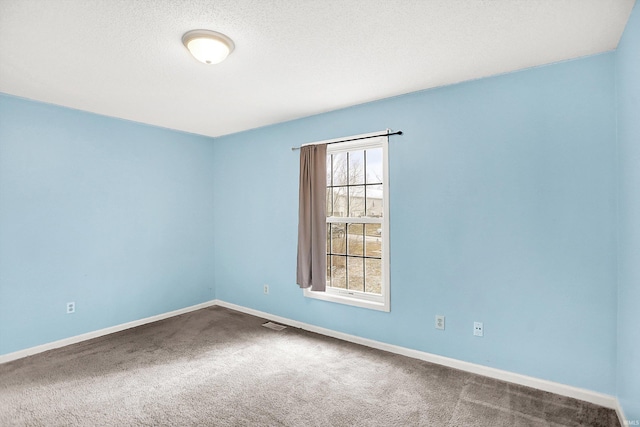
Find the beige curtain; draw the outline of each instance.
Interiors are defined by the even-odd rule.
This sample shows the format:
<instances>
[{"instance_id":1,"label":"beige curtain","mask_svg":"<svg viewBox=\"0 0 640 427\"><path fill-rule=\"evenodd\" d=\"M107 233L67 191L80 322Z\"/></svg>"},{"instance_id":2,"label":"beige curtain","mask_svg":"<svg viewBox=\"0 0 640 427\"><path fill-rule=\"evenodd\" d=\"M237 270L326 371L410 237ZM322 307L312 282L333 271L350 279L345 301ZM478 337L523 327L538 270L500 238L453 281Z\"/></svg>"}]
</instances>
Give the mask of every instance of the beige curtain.
<instances>
[{"instance_id":1,"label":"beige curtain","mask_svg":"<svg viewBox=\"0 0 640 427\"><path fill-rule=\"evenodd\" d=\"M326 285L326 148L326 144L302 146L300 152L299 208L298 239L297 268L297 284L302 288L309 288L313 291L325 291Z\"/></svg>"}]
</instances>

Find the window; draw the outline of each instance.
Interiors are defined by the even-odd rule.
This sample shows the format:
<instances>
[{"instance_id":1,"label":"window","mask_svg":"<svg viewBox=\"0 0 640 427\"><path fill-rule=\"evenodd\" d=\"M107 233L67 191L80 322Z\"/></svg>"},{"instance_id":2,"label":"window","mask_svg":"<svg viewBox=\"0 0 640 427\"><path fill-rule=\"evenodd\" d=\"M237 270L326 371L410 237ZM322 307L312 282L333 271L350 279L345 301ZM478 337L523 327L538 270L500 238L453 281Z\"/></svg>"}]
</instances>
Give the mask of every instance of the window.
<instances>
[{"instance_id":1,"label":"window","mask_svg":"<svg viewBox=\"0 0 640 427\"><path fill-rule=\"evenodd\" d=\"M327 224L326 250L327 254L327 285L326 292L317 292L305 291L306 296L352 305L385 311L389 311L388 211L387 135L353 141L334 143L327 146L327 180L326 184Z\"/></svg>"}]
</instances>

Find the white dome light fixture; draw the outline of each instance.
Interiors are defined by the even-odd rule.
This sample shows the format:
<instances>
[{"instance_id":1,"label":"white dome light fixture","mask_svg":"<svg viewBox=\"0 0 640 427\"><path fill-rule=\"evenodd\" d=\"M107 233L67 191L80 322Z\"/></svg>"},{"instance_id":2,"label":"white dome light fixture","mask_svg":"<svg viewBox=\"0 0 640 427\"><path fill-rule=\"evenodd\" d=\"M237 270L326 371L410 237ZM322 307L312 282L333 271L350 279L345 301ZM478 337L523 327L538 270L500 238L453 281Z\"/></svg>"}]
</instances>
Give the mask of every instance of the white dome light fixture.
<instances>
[{"instance_id":1,"label":"white dome light fixture","mask_svg":"<svg viewBox=\"0 0 640 427\"><path fill-rule=\"evenodd\" d=\"M232 40L224 34L209 30L193 30L183 34L182 41L185 46L197 60L206 64L217 64L225 60L228 55L233 51L235 46Z\"/></svg>"}]
</instances>

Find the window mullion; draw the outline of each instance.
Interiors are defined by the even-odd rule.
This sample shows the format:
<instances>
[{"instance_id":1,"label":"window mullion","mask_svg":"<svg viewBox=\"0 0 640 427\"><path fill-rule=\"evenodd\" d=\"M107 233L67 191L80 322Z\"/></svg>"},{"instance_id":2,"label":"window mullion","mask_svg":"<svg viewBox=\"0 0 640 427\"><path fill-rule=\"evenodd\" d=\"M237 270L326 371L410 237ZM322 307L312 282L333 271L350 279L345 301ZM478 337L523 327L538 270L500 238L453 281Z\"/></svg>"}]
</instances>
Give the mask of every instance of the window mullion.
<instances>
[{"instance_id":1,"label":"window mullion","mask_svg":"<svg viewBox=\"0 0 640 427\"><path fill-rule=\"evenodd\" d=\"M347 216L349 216L351 212L350 199L350 166L350 153L346 152L346 190L347 212L346 210Z\"/></svg>"},{"instance_id":2,"label":"window mullion","mask_svg":"<svg viewBox=\"0 0 640 427\"><path fill-rule=\"evenodd\" d=\"M364 174L363 178L364 198L364 215L368 217L367 206L367 154L367 150L364 150L363 155L363 161L364 163L363 168Z\"/></svg>"}]
</instances>

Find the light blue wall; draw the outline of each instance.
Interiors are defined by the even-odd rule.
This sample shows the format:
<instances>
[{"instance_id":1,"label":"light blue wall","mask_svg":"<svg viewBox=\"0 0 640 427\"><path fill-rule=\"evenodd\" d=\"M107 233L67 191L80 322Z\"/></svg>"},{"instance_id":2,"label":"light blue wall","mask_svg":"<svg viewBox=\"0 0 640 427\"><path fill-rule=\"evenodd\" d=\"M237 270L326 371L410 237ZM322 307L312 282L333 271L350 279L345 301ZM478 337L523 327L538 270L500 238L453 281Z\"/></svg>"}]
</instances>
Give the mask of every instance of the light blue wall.
<instances>
[{"instance_id":1,"label":"light blue wall","mask_svg":"<svg viewBox=\"0 0 640 427\"><path fill-rule=\"evenodd\" d=\"M199 303L213 298L213 172L213 144L211 139L86 113L0 94L0 355ZM67 315L65 310L67 301L76 301L76 314Z\"/></svg>"},{"instance_id":2,"label":"light blue wall","mask_svg":"<svg viewBox=\"0 0 640 427\"><path fill-rule=\"evenodd\" d=\"M640 4L636 4L628 23L616 53L618 118L619 168L620 179L619 206L619 263L618 344L618 395L625 414L628 419L640 422Z\"/></svg>"},{"instance_id":3,"label":"light blue wall","mask_svg":"<svg viewBox=\"0 0 640 427\"><path fill-rule=\"evenodd\" d=\"M615 395L616 331L616 182L614 53L592 57L403 96L215 139L215 173L216 188L215 259L216 297L222 300L355 335ZM392 137L390 144L391 251L392 311L385 313L304 298L295 283L298 154L289 148L307 142L380 130L387 127L404 130L405 135ZM447 327L444 332L433 329L435 314L445 314ZM484 321L485 335L482 339L472 335L473 321ZM262 293L264 283L271 285L269 296Z\"/></svg>"}]
</instances>

